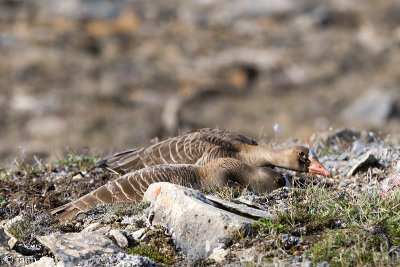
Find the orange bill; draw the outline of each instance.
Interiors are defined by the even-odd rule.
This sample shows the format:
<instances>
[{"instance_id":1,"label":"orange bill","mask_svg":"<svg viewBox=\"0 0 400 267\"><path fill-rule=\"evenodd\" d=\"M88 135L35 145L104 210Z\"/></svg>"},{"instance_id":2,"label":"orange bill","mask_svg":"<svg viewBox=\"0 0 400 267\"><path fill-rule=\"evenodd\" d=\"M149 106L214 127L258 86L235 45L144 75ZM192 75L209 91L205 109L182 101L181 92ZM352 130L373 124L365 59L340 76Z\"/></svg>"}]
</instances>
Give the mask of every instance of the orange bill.
<instances>
[{"instance_id":1,"label":"orange bill","mask_svg":"<svg viewBox=\"0 0 400 267\"><path fill-rule=\"evenodd\" d=\"M309 172L315 174L321 175L323 176L332 177L332 176L331 172L326 169L319 161L316 157L313 157L311 161L311 163L309 167Z\"/></svg>"}]
</instances>

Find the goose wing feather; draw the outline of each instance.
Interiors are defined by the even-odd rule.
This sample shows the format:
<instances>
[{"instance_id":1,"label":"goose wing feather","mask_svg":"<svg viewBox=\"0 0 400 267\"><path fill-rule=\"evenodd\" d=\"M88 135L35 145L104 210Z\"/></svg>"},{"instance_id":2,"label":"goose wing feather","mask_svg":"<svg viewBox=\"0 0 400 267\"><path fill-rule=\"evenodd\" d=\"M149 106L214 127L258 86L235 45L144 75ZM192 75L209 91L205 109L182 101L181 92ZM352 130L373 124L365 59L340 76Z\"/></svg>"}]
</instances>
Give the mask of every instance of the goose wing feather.
<instances>
[{"instance_id":1,"label":"goose wing feather","mask_svg":"<svg viewBox=\"0 0 400 267\"><path fill-rule=\"evenodd\" d=\"M129 173L115 180L111 181L106 184L74 201L52 210L51 213L61 219L73 218L77 213L87 211L98 204L107 203L118 205L128 203L137 203L141 201L144 193L150 184L163 181L166 182L170 182L182 185L190 185L198 188L201 184L197 165L180 164L178 165L160 165L143 169Z\"/></svg>"},{"instance_id":2,"label":"goose wing feather","mask_svg":"<svg viewBox=\"0 0 400 267\"><path fill-rule=\"evenodd\" d=\"M203 165L209 162L213 159L221 157L234 157L236 153L240 151L240 145L244 144L253 145L258 145L253 139L240 134L225 130L204 128L197 130L175 137L160 142L146 148L130 150L118 153L100 162L102 166L106 166L111 169L122 174L135 170L150 166L162 164L199 164Z\"/></svg>"}]
</instances>

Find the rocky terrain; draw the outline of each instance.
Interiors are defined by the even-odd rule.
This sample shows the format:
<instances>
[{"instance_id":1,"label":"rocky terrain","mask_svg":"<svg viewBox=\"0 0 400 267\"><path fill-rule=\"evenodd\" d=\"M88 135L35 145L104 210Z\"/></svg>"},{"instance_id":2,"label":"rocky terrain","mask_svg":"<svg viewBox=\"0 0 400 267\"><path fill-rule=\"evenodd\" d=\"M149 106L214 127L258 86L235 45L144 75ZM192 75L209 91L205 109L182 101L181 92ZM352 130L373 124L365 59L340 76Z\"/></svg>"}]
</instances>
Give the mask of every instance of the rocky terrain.
<instances>
[{"instance_id":1,"label":"rocky terrain","mask_svg":"<svg viewBox=\"0 0 400 267\"><path fill-rule=\"evenodd\" d=\"M0 4L0 266L77 266L153 266L164 265L185 266L268 265L339 266L400 266L400 192L400 79L400 3L394 0L359 1L331 0L326 1L306 0L191 1L175 0L148 1L144 0L4 0ZM96 162L113 152L145 146L157 139L175 135L179 132L202 127L223 128L242 133L272 147L306 144L315 150L324 165L333 172L333 179L280 170L292 181L292 188L283 188L269 194L256 195L248 191L225 188L204 188L200 191L159 183L147 191L147 202L120 207L99 205L79 219L60 221L48 214L49 210L69 202L118 177L116 173L96 167ZM166 212L173 206L184 214L170 214ZM177 201L171 201L169 192L183 196Z\"/></svg>"},{"instance_id":2,"label":"rocky terrain","mask_svg":"<svg viewBox=\"0 0 400 267\"><path fill-rule=\"evenodd\" d=\"M306 138L314 132L345 127L366 129L392 133L399 132L399 91L400 35L399 20L400 4L396 1L325 1L307 0L197 1L165 0L154 2L142 0L93 1L86 0L53 1L49 0L8 0L0 2L0 143L0 162L8 166L16 158L20 161L34 162L33 154L54 160L64 158L67 153L85 153L89 150L98 155L146 145L155 137L162 138L176 134L180 130L207 127L218 127L232 130L261 139L281 141L291 138ZM274 123L280 124L280 131L277 135L273 130Z\"/></svg>"},{"instance_id":3,"label":"rocky terrain","mask_svg":"<svg viewBox=\"0 0 400 267\"><path fill-rule=\"evenodd\" d=\"M0 171L0 263L6 266L57 266L154 266L170 265L179 266L195 266L256 265L269 266L299 264L306 266L397 266L400 262L400 209L398 204L400 199L400 136L382 138L371 132L361 132L345 129L332 133L315 133L310 139L310 146L315 148L322 163L333 172L333 178L327 178L282 170L292 181L292 187L279 189L269 194L256 195L249 191L229 188L204 188L200 191L165 183L157 183L150 186L141 204L117 207L101 204L77 219L61 221L48 214L48 210L69 202L116 177L115 173L95 167L96 158L85 156L71 155L63 160L52 163L20 164ZM294 144L292 140L282 145Z\"/></svg>"}]
</instances>

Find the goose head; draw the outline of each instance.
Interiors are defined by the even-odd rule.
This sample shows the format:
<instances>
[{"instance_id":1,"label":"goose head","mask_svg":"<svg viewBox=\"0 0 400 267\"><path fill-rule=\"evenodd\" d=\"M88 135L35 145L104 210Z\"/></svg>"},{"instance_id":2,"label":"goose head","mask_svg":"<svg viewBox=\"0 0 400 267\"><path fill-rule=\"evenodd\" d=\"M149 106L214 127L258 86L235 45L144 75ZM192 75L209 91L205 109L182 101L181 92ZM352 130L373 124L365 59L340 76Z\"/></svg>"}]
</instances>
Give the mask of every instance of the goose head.
<instances>
[{"instance_id":1,"label":"goose head","mask_svg":"<svg viewBox=\"0 0 400 267\"><path fill-rule=\"evenodd\" d=\"M289 165L293 167L291 168L296 171L308 172L314 174L330 177L332 176L331 172L324 167L320 162L315 152L310 148L302 146L296 146L289 149L289 156L288 154Z\"/></svg>"},{"instance_id":2,"label":"goose head","mask_svg":"<svg viewBox=\"0 0 400 267\"><path fill-rule=\"evenodd\" d=\"M249 189L256 193L265 193L265 192L269 193L279 188L283 187L287 184L287 180L284 176L277 172L267 167L253 167L252 171L248 173L252 177L249 183Z\"/></svg>"}]
</instances>

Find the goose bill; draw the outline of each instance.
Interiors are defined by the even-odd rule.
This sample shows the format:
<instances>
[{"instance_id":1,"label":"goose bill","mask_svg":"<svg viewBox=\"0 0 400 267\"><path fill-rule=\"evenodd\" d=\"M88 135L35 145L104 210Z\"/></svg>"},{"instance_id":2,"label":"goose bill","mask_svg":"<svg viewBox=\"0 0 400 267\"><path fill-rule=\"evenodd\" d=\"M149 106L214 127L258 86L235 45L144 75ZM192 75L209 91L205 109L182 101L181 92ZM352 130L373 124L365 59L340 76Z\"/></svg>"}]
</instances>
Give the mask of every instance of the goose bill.
<instances>
[{"instance_id":1,"label":"goose bill","mask_svg":"<svg viewBox=\"0 0 400 267\"><path fill-rule=\"evenodd\" d=\"M332 176L331 172L326 169L319 161L316 157L313 157L311 161L311 163L309 167L309 172L311 173L320 175L330 177Z\"/></svg>"}]
</instances>

